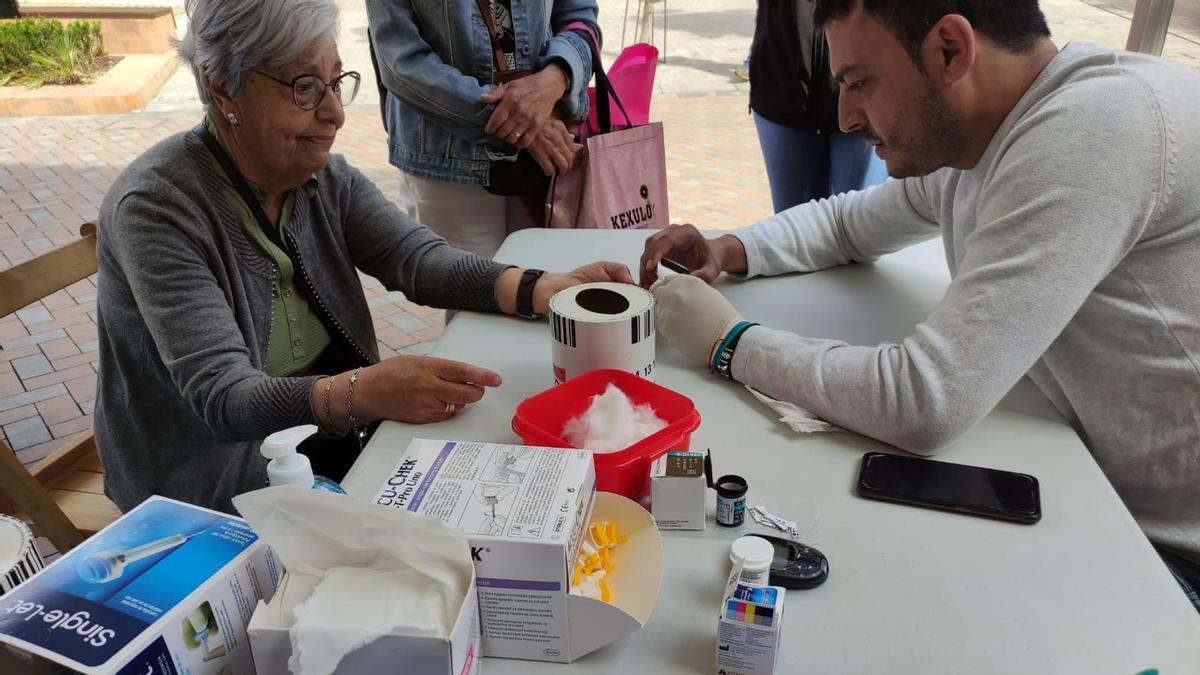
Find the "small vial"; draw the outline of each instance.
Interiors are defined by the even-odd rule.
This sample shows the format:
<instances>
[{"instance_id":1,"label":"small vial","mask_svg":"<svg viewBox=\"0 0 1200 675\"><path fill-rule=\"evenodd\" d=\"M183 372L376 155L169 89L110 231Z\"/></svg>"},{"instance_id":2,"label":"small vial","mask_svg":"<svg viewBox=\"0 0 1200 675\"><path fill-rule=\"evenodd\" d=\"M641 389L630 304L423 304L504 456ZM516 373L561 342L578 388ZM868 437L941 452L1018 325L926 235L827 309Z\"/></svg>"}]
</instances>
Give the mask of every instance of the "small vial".
<instances>
[{"instance_id":1,"label":"small vial","mask_svg":"<svg viewBox=\"0 0 1200 675\"><path fill-rule=\"evenodd\" d=\"M769 585L770 568L774 557L774 547L768 540L752 535L741 537L733 542L730 553L730 561L735 564L740 561L742 565L739 580L746 585L764 586Z\"/></svg>"},{"instance_id":2,"label":"small vial","mask_svg":"<svg viewBox=\"0 0 1200 675\"><path fill-rule=\"evenodd\" d=\"M742 525L744 521L746 504L746 495L748 491L748 485L744 478L736 475L724 475L717 480L715 486L717 496L715 517L718 524L728 527L734 527Z\"/></svg>"}]
</instances>

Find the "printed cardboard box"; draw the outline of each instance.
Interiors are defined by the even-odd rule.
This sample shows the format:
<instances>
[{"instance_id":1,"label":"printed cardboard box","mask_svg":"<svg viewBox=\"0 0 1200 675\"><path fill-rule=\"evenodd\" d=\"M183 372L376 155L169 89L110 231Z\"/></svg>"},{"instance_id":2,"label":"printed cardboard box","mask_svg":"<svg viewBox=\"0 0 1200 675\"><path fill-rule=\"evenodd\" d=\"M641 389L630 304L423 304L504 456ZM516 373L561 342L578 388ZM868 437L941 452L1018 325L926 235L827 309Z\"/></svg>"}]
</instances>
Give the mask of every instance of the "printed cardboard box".
<instances>
[{"instance_id":1,"label":"printed cardboard box","mask_svg":"<svg viewBox=\"0 0 1200 675\"><path fill-rule=\"evenodd\" d=\"M738 562L734 566L727 582L718 619L716 669L717 675L769 675L774 673L780 651L786 589L775 586L756 586L739 583L742 563Z\"/></svg>"},{"instance_id":2,"label":"printed cardboard box","mask_svg":"<svg viewBox=\"0 0 1200 675\"><path fill-rule=\"evenodd\" d=\"M272 596L282 573L275 555L241 519L161 497L152 497L0 599L0 641L27 653L89 675L127 674L150 675L254 673L254 665L246 631L256 601Z\"/></svg>"},{"instance_id":3,"label":"printed cardboard box","mask_svg":"<svg viewBox=\"0 0 1200 675\"><path fill-rule=\"evenodd\" d=\"M415 439L375 497L375 503L438 517L466 532L475 566L482 630L482 647L484 656L568 662L625 636L646 622L657 598L662 569L661 539L648 512L621 496L596 492L592 455L582 450L420 439ZM569 593L570 576L586 527L594 520L614 520L630 540L615 551L619 572L609 579L615 600L610 604Z\"/></svg>"}]
</instances>

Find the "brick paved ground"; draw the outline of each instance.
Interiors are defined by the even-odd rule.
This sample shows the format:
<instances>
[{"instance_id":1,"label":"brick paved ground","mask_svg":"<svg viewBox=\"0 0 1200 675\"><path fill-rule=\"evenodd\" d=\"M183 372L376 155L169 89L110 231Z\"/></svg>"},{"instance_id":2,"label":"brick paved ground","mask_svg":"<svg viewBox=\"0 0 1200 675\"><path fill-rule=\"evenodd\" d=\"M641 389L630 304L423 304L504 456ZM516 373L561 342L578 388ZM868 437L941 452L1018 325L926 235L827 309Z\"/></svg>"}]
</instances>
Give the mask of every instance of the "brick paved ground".
<instances>
[{"instance_id":1,"label":"brick paved ground","mask_svg":"<svg viewBox=\"0 0 1200 675\"><path fill-rule=\"evenodd\" d=\"M667 62L660 64L653 118L665 122L672 220L730 229L769 214L769 197L754 130L745 108L745 85L731 75L749 44L753 26L753 0L667 0L668 29ZM189 73L180 70L146 112L106 117L0 119L0 269L75 238L80 223L95 219L102 196L121 169L153 143L198 122L199 110ZM95 287L88 279L0 321L0 431L26 463L38 460L70 434L90 425L96 376ZM441 312L417 306L368 279L363 284L374 314L383 354L425 352L441 332ZM1083 39L1121 48L1129 26L1128 13L1104 0L1042 0L1057 43ZM366 95L351 110L336 147L400 202L399 180L386 162L384 140L369 86ZM362 0L345 0L340 45L345 62L367 73ZM1200 68L1200 39L1175 24L1164 55ZM611 61L621 41L623 3L602 2L601 22L607 37L606 57ZM635 29L631 16L626 41L631 43ZM655 39L661 45L661 14Z\"/></svg>"}]
</instances>

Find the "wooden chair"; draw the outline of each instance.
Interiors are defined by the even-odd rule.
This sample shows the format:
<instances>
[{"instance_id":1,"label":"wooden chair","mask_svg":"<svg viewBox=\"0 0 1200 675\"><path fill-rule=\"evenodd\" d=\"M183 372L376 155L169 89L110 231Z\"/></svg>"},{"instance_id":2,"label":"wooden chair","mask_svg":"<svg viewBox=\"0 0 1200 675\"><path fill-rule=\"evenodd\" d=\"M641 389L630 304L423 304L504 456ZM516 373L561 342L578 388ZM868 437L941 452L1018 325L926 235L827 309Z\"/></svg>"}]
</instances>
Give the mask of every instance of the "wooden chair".
<instances>
[{"instance_id":1,"label":"wooden chair","mask_svg":"<svg viewBox=\"0 0 1200 675\"><path fill-rule=\"evenodd\" d=\"M36 533L45 536L62 552L69 550L120 516L120 511L103 493L103 475L92 431L88 430L73 437L30 470L24 466L5 442L0 441L0 512L10 513L31 524ZM97 270L95 225L88 223L80 228L81 239L8 269L0 272L0 317L6 316L50 294L95 274Z\"/></svg>"}]
</instances>

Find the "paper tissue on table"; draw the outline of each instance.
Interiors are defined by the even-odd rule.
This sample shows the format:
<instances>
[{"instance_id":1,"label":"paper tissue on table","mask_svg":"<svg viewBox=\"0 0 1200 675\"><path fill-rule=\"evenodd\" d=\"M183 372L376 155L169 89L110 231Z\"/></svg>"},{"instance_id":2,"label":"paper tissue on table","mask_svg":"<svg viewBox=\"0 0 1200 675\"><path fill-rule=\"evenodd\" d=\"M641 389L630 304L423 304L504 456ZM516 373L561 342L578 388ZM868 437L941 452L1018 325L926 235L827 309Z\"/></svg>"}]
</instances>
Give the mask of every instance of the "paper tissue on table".
<instances>
[{"instance_id":1,"label":"paper tissue on table","mask_svg":"<svg viewBox=\"0 0 1200 675\"><path fill-rule=\"evenodd\" d=\"M274 546L287 571L271 603L259 603L250 622L249 635L258 675L293 673L300 675L398 671L438 675L467 675L478 672L480 638L474 570L464 534L434 518L377 506L340 495L291 486L266 488L236 497L233 504L262 538Z\"/></svg>"},{"instance_id":2,"label":"paper tissue on table","mask_svg":"<svg viewBox=\"0 0 1200 675\"><path fill-rule=\"evenodd\" d=\"M252 604L273 594L280 575L278 559L243 519L161 497L150 498L7 594L0 605L0 641L22 650L23 670L43 671L44 660L87 674L213 675L253 672L253 660L245 638Z\"/></svg>"}]
</instances>

